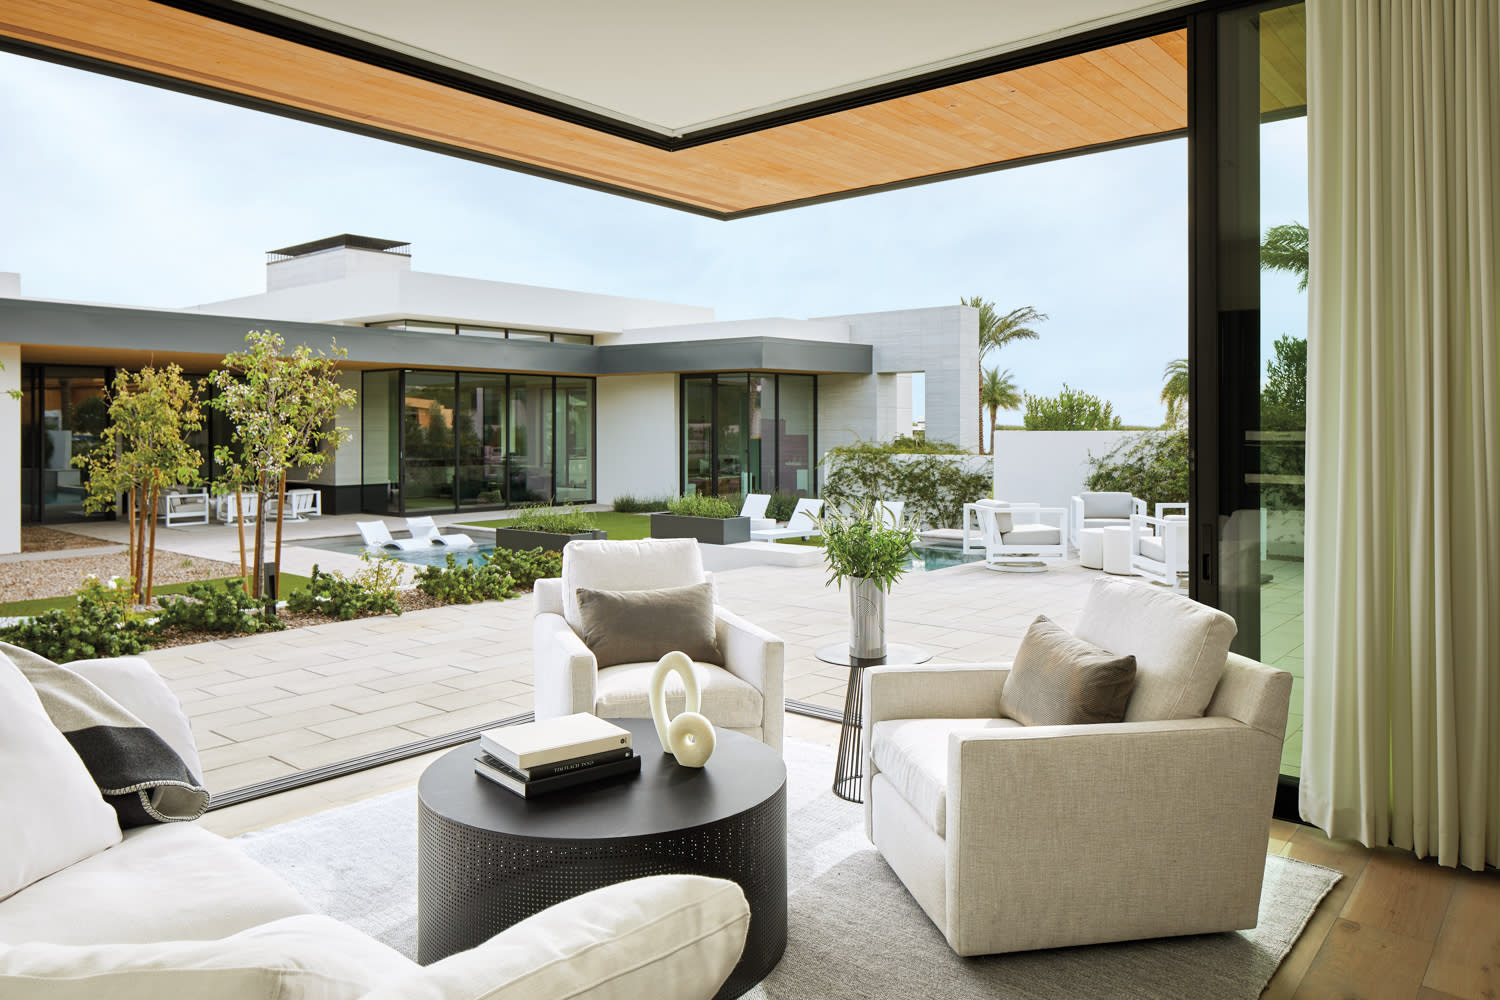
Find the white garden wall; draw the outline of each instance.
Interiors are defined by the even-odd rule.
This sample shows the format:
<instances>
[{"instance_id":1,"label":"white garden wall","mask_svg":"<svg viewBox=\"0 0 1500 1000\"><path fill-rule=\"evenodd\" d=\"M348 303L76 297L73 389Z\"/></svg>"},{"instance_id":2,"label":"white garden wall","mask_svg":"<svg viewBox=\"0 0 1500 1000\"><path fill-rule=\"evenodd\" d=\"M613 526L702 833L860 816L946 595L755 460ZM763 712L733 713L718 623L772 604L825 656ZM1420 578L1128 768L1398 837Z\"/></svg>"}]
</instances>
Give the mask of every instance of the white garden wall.
<instances>
[{"instance_id":1,"label":"white garden wall","mask_svg":"<svg viewBox=\"0 0 1500 1000\"><path fill-rule=\"evenodd\" d=\"M1045 506L1066 506L1068 498L1080 492L1089 471L1089 456L1102 457L1124 440L1139 435L1141 431L997 431L994 435L994 494L996 498L1016 502L1035 502Z\"/></svg>"}]
</instances>

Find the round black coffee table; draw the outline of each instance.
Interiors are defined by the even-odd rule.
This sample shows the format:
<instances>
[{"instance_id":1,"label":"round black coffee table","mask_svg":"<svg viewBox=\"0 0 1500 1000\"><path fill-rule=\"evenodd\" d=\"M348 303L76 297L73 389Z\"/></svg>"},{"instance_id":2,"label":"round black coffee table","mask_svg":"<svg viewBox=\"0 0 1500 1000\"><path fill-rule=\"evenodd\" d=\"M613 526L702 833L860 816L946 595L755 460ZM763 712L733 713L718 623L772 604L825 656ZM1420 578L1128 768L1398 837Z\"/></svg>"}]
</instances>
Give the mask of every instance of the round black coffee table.
<instances>
[{"instance_id":1,"label":"round black coffee table","mask_svg":"<svg viewBox=\"0 0 1500 1000\"><path fill-rule=\"evenodd\" d=\"M494 934L550 906L593 889L644 876L677 873L732 879L742 887L752 913L743 955L716 997L720 1000L741 996L775 967L784 950L787 936L786 771L780 755L754 738L719 729L716 752L703 769L683 768L662 751L653 725L649 720L611 720L629 729L642 763L641 774L609 778L527 800L473 773L477 741L449 751L426 769L419 782L419 962L425 965L483 942Z\"/></svg>"}]
</instances>

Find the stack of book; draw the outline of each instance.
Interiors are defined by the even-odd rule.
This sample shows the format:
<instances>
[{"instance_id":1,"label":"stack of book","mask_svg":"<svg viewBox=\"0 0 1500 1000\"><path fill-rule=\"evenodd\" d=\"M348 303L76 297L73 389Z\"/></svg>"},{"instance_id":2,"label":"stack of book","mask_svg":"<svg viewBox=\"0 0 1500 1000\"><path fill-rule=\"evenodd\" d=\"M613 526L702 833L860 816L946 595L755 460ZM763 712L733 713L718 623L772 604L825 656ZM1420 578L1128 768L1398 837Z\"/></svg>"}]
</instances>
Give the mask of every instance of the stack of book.
<instances>
[{"instance_id":1,"label":"stack of book","mask_svg":"<svg viewBox=\"0 0 1500 1000\"><path fill-rule=\"evenodd\" d=\"M615 775L638 773L642 762L634 754L629 731L586 712L573 715L484 731L480 736L481 752L475 759L475 772L525 799Z\"/></svg>"}]
</instances>

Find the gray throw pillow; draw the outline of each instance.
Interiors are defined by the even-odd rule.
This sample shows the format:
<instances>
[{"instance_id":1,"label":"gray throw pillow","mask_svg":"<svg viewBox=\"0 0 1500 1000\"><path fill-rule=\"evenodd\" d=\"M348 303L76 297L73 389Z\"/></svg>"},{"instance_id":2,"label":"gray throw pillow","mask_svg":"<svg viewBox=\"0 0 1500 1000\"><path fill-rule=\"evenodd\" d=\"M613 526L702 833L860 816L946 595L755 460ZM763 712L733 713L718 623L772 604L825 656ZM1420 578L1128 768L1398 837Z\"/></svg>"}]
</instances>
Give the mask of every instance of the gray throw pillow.
<instances>
[{"instance_id":1,"label":"gray throw pillow","mask_svg":"<svg viewBox=\"0 0 1500 1000\"><path fill-rule=\"evenodd\" d=\"M1068 725L1122 722L1135 681L1136 664L1134 655L1119 656L1093 644L1075 637L1044 616L1037 616L1023 640L1001 693L1000 713L1024 725Z\"/></svg>"},{"instance_id":2,"label":"gray throw pillow","mask_svg":"<svg viewBox=\"0 0 1500 1000\"><path fill-rule=\"evenodd\" d=\"M720 665L724 662L717 643L712 582L680 587L633 591L611 591L577 588L583 642L594 654L600 668L617 664L653 661L672 651L679 650L695 661Z\"/></svg>"}]
</instances>

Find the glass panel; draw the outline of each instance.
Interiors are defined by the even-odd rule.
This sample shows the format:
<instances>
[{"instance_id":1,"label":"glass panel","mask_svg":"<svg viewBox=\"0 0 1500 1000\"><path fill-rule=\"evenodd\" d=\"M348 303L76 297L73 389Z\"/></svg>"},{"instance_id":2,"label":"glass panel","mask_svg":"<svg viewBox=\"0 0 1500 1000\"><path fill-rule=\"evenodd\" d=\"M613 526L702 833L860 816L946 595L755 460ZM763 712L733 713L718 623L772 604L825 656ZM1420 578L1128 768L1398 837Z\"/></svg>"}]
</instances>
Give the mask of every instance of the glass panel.
<instances>
[{"instance_id":1,"label":"glass panel","mask_svg":"<svg viewBox=\"0 0 1500 1000\"><path fill-rule=\"evenodd\" d=\"M401 328L409 332L418 332L449 335L454 335L457 331L455 324L412 320L406 320Z\"/></svg>"},{"instance_id":2,"label":"glass panel","mask_svg":"<svg viewBox=\"0 0 1500 1000\"><path fill-rule=\"evenodd\" d=\"M86 488L83 472L72 464L74 458L86 454L102 444L102 435L108 424L108 404L105 398L106 382L103 372L83 374L47 369L43 377L40 449L43 521L76 520L84 517L83 504Z\"/></svg>"},{"instance_id":3,"label":"glass panel","mask_svg":"<svg viewBox=\"0 0 1500 1000\"><path fill-rule=\"evenodd\" d=\"M362 472L361 510L369 512L396 512L402 509L400 492L399 387L400 373L396 371L364 372L360 402L362 422L361 434Z\"/></svg>"},{"instance_id":4,"label":"glass panel","mask_svg":"<svg viewBox=\"0 0 1500 1000\"><path fill-rule=\"evenodd\" d=\"M556 333L552 335L553 341L559 343L568 343L590 345L595 341L592 335L561 333Z\"/></svg>"},{"instance_id":5,"label":"glass panel","mask_svg":"<svg viewBox=\"0 0 1500 1000\"><path fill-rule=\"evenodd\" d=\"M777 489L801 496L810 496L816 493L812 456L815 440L815 375L781 375L779 379L779 405L777 425L778 456Z\"/></svg>"},{"instance_id":6,"label":"glass panel","mask_svg":"<svg viewBox=\"0 0 1500 1000\"><path fill-rule=\"evenodd\" d=\"M507 467L508 499L511 505L552 501L554 493L552 462L552 439L554 415L552 399L552 376L516 376L510 378L510 444Z\"/></svg>"},{"instance_id":7,"label":"glass panel","mask_svg":"<svg viewBox=\"0 0 1500 1000\"><path fill-rule=\"evenodd\" d=\"M509 339L525 340L551 341L551 334L544 332L513 330L509 330L507 335Z\"/></svg>"},{"instance_id":8,"label":"glass panel","mask_svg":"<svg viewBox=\"0 0 1500 1000\"><path fill-rule=\"evenodd\" d=\"M458 415L459 481L459 502L461 506L487 506L503 504L505 500L505 452L504 417L507 382L504 374L467 375L460 374Z\"/></svg>"},{"instance_id":9,"label":"glass panel","mask_svg":"<svg viewBox=\"0 0 1500 1000\"><path fill-rule=\"evenodd\" d=\"M454 487L455 477L454 454L455 379L454 373L426 372L406 372L403 402L404 442L403 467L405 488L404 511L451 509L455 508Z\"/></svg>"},{"instance_id":10,"label":"glass panel","mask_svg":"<svg viewBox=\"0 0 1500 1000\"><path fill-rule=\"evenodd\" d=\"M713 493L713 413L712 409L713 377L693 377L683 379L684 436L683 441L684 471L684 494Z\"/></svg>"},{"instance_id":11,"label":"glass panel","mask_svg":"<svg viewBox=\"0 0 1500 1000\"><path fill-rule=\"evenodd\" d=\"M594 500L593 475L593 401L594 379L580 377L559 377L556 381L557 454L556 459L557 481L554 498L559 502L584 502Z\"/></svg>"},{"instance_id":12,"label":"glass panel","mask_svg":"<svg viewBox=\"0 0 1500 1000\"><path fill-rule=\"evenodd\" d=\"M770 493L776 489L775 430L776 395L776 376L751 374L750 379L750 409L748 454L749 492Z\"/></svg>"},{"instance_id":13,"label":"glass panel","mask_svg":"<svg viewBox=\"0 0 1500 1000\"><path fill-rule=\"evenodd\" d=\"M496 339L504 338L507 332L502 328L487 327L466 325L460 325L457 332L461 335L486 337Z\"/></svg>"},{"instance_id":14,"label":"glass panel","mask_svg":"<svg viewBox=\"0 0 1500 1000\"><path fill-rule=\"evenodd\" d=\"M744 374L720 374L717 381L716 417L717 473L714 493L724 497L737 497L746 492L749 478L748 461L750 421L748 376Z\"/></svg>"},{"instance_id":15,"label":"glass panel","mask_svg":"<svg viewBox=\"0 0 1500 1000\"><path fill-rule=\"evenodd\" d=\"M22 372L21 485L21 514L24 521L40 520L41 513L41 502L38 492L43 476L37 412L39 408L38 394L34 389L35 381L34 370L27 366Z\"/></svg>"}]
</instances>

